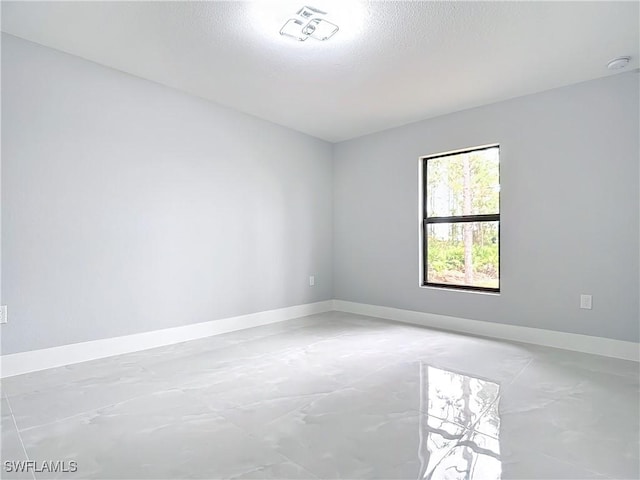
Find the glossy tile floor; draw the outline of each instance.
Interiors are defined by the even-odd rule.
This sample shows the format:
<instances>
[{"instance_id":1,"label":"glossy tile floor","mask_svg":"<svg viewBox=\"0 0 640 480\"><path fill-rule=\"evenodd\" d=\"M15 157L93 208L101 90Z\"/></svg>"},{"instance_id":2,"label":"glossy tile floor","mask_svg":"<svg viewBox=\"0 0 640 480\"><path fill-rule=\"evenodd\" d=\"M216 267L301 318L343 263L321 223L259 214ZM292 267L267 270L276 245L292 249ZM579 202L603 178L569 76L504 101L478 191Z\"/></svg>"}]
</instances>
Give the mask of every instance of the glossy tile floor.
<instances>
[{"instance_id":1,"label":"glossy tile floor","mask_svg":"<svg viewBox=\"0 0 640 480\"><path fill-rule=\"evenodd\" d=\"M637 363L453 334L342 313L333 312L171 346L5 379L2 383L2 478L370 478L490 479L505 478L633 478L639 478L639 372ZM26 459L33 461L30 473L7 472ZM48 473L47 469L70 470L76 465L76 473Z\"/></svg>"}]
</instances>

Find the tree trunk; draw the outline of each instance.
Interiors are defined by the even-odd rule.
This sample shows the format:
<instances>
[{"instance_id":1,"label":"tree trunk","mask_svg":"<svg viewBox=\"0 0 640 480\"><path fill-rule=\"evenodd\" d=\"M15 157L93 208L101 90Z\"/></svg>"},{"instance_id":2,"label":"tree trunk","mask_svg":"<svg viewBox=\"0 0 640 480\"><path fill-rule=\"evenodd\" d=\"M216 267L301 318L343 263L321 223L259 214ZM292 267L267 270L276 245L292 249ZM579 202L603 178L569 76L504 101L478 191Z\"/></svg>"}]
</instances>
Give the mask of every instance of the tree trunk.
<instances>
[{"instance_id":1,"label":"tree trunk","mask_svg":"<svg viewBox=\"0 0 640 480\"><path fill-rule=\"evenodd\" d=\"M463 232L464 238L464 253L465 275L465 283L469 285L473 283L473 259L472 255L473 241L473 225L470 223L464 223L464 228ZM471 183L471 168L468 154L463 154L463 215L472 215Z\"/></svg>"},{"instance_id":2,"label":"tree trunk","mask_svg":"<svg viewBox=\"0 0 640 480\"><path fill-rule=\"evenodd\" d=\"M463 378L462 390L463 396L463 410L464 414L463 423L466 428L471 428L475 420L470 406L470 402L472 394L470 383L470 377L465 375ZM472 478L472 463L474 457L470 448L466 446L463 446L462 456L466 463L465 480L468 480Z\"/></svg>"}]
</instances>

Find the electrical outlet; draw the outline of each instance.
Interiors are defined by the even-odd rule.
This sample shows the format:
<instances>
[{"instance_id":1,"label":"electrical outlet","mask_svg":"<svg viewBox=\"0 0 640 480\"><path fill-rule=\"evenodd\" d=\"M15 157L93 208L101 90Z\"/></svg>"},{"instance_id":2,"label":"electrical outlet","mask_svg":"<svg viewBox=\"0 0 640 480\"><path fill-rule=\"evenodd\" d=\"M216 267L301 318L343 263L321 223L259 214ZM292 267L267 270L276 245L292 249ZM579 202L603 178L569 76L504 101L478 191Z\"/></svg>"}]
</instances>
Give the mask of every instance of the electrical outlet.
<instances>
[{"instance_id":1,"label":"electrical outlet","mask_svg":"<svg viewBox=\"0 0 640 480\"><path fill-rule=\"evenodd\" d=\"M0 324L2 324L7 323L8 319L7 314L7 307L6 305L2 305L1 307L0 305Z\"/></svg>"},{"instance_id":2,"label":"electrical outlet","mask_svg":"<svg viewBox=\"0 0 640 480\"><path fill-rule=\"evenodd\" d=\"M309 276L309 286L314 286L315 284L315 276L311 275L313 276Z\"/></svg>"},{"instance_id":3,"label":"electrical outlet","mask_svg":"<svg viewBox=\"0 0 640 480\"><path fill-rule=\"evenodd\" d=\"M581 294L580 299L580 308L583 309L592 309L592 295Z\"/></svg>"}]
</instances>

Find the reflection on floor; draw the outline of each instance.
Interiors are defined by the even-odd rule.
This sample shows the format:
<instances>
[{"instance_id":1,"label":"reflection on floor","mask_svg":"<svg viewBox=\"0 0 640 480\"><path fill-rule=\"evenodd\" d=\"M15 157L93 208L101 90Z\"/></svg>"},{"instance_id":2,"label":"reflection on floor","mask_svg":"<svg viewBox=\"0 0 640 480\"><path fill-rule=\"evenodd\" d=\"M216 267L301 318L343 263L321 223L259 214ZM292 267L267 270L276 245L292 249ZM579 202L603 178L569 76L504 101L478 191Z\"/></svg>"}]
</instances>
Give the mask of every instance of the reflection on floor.
<instances>
[{"instance_id":1,"label":"reflection on floor","mask_svg":"<svg viewBox=\"0 0 640 480\"><path fill-rule=\"evenodd\" d=\"M420 409L421 413L419 439L419 456L421 463L419 478L434 479L476 479L492 480L501 478L500 446L499 439L500 421L498 411L500 385L490 381L433 367L420 363Z\"/></svg>"},{"instance_id":2,"label":"reflection on floor","mask_svg":"<svg viewBox=\"0 0 640 480\"><path fill-rule=\"evenodd\" d=\"M354 315L333 312L171 346L5 379L2 383L2 478L425 478L429 479L568 478L639 478L639 371L637 363L446 333ZM78 471L66 472L73 462Z\"/></svg>"}]
</instances>

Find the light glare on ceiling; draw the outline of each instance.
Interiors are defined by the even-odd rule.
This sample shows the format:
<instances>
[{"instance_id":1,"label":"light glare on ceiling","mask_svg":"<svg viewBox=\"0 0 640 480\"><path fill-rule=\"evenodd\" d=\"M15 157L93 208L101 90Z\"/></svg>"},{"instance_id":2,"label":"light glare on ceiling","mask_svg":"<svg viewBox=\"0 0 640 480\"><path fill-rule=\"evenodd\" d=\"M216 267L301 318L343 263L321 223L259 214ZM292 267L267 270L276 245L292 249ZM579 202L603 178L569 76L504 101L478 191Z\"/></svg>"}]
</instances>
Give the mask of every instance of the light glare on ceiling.
<instances>
[{"instance_id":1,"label":"light glare on ceiling","mask_svg":"<svg viewBox=\"0 0 640 480\"><path fill-rule=\"evenodd\" d=\"M292 18L287 21L280 31L281 35L291 37L299 41L304 41L308 38L311 38L322 41L327 40L333 36L340 28L336 25L322 17L327 13L312 7L305 6L297 11L297 18Z\"/></svg>"},{"instance_id":2,"label":"light glare on ceiling","mask_svg":"<svg viewBox=\"0 0 640 480\"><path fill-rule=\"evenodd\" d=\"M305 17L301 17L295 13L304 10L304 5L311 5L313 10L317 10L328 13L327 17L333 25L339 26L339 33L332 38L330 43L333 47L349 41L362 34L366 23L369 19L370 13L368 2L361 0L255 0L246 4L247 12L253 31L265 38L295 47L303 42L293 42L285 36L279 33L289 21L295 17L306 24ZM323 27L317 35L323 34ZM304 25L295 27L301 29ZM318 25L312 25L318 30ZM296 25L289 25L290 29ZM309 15L308 11L303 15ZM305 46L310 43L305 42Z\"/></svg>"}]
</instances>

